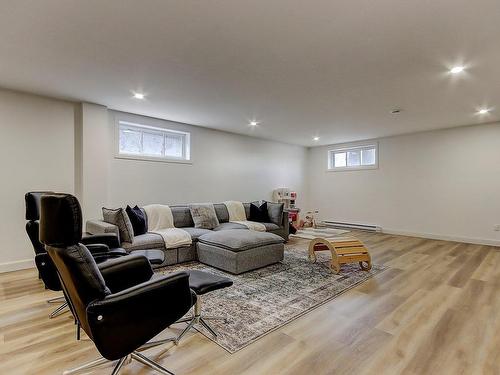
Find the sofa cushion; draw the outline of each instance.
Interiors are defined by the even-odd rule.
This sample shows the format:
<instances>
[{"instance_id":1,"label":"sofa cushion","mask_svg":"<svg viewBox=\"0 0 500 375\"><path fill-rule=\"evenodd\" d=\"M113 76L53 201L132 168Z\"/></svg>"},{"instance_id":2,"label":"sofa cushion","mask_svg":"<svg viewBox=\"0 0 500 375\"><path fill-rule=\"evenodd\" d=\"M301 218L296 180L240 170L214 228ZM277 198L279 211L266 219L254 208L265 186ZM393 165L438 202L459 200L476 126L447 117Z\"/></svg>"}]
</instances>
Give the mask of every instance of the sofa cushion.
<instances>
[{"instance_id":1,"label":"sofa cushion","mask_svg":"<svg viewBox=\"0 0 500 375\"><path fill-rule=\"evenodd\" d=\"M251 221L263 223L265 222L269 222L270 220L268 212L267 202L264 202L260 205L253 203L251 203L250 208L250 213L249 220Z\"/></svg>"},{"instance_id":2,"label":"sofa cushion","mask_svg":"<svg viewBox=\"0 0 500 375\"><path fill-rule=\"evenodd\" d=\"M110 209L103 207L102 209L103 219L105 222L116 225L119 230L120 240L123 242L127 242L132 243L134 238L134 234L132 224L128 216L123 208L114 209Z\"/></svg>"},{"instance_id":3,"label":"sofa cushion","mask_svg":"<svg viewBox=\"0 0 500 375\"><path fill-rule=\"evenodd\" d=\"M284 242L283 238L272 233L258 232L241 229L231 229L233 230L215 231L199 236L198 242L226 249L235 252L242 251L274 244L280 244Z\"/></svg>"},{"instance_id":4,"label":"sofa cushion","mask_svg":"<svg viewBox=\"0 0 500 375\"><path fill-rule=\"evenodd\" d=\"M201 228L189 227L183 227L182 230L184 230L189 233L191 237L193 242L196 242L200 236L211 232L211 230Z\"/></svg>"},{"instance_id":5,"label":"sofa cushion","mask_svg":"<svg viewBox=\"0 0 500 375\"><path fill-rule=\"evenodd\" d=\"M175 206L170 206L172 213L174 221L174 226L178 228L189 227L194 227L194 224L189 207L185 205L177 205Z\"/></svg>"},{"instance_id":6,"label":"sofa cushion","mask_svg":"<svg viewBox=\"0 0 500 375\"><path fill-rule=\"evenodd\" d=\"M197 204L190 204L189 206L195 229L196 228L213 229L219 225L219 223L214 207L213 203L201 203Z\"/></svg>"},{"instance_id":7,"label":"sofa cushion","mask_svg":"<svg viewBox=\"0 0 500 375\"><path fill-rule=\"evenodd\" d=\"M277 230L281 227L273 223L268 222L264 222L260 224L263 224L266 228L266 230L267 232Z\"/></svg>"},{"instance_id":8,"label":"sofa cushion","mask_svg":"<svg viewBox=\"0 0 500 375\"><path fill-rule=\"evenodd\" d=\"M217 227L213 228L213 231L221 231L235 229L248 229L245 225L237 223L231 222L226 222L224 223L220 223Z\"/></svg>"},{"instance_id":9,"label":"sofa cushion","mask_svg":"<svg viewBox=\"0 0 500 375\"><path fill-rule=\"evenodd\" d=\"M249 219L250 215L250 207L251 203L243 203L244 209L245 207L245 212L247 220ZM258 205L258 202L257 203Z\"/></svg>"},{"instance_id":10,"label":"sofa cushion","mask_svg":"<svg viewBox=\"0 0 500 375\"><path fill-rule=\"evenodd\" d=\"M266 202L267 204L269 217L271 222L281 227L283 214L284 204L282 203Z\"/></svg>"},{"instance_id":11,"label":"sofa cushion","mask_svg":"<svg viewBox=\"0 0 500 375\"><path fill-rule=\"evenodd\" d=\"M145 234L147 231L147 216L137 205L133 208L128 205L125 210L129 218L133 228L134 236L139 235Z\"/></svg>"},{"instance_id":12,"label":"sofa cushion","mask_svg":"<svg viewBox=\"0 0 500 375\"><path fill-rule=\"evenodd\" d=\"M134 238L133 243L122 243L122 247L129 251L145 249L164 249L164 243L163 238L158 234L149 232L142 235L136 236Z\"/></svg>"},{"instance_id":13,"label":"sofa cushion","mask_svg":"<svg viewBox=\"0 0 500 375\"><path fill-rule=\"evenodd\" d=\"M229 214L226 205L222 203L217 203L219 204L214 204L214 208L216 212L219 222L220 223L225 223L229 221Z\"/></svg>"}]
</instances>

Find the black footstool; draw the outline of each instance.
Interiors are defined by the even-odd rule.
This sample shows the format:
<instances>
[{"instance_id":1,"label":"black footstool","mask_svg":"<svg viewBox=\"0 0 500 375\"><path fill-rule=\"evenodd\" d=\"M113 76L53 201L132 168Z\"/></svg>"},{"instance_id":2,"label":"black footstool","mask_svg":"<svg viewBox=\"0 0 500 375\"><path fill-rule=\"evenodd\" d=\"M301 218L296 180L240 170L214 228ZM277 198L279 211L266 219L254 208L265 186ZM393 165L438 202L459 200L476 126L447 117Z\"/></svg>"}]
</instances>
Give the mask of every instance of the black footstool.
<instances>
[{"instance_id":1,"label":"black footstool","mask_svg":"<svg viewBox=\"0 0 500 375\"><path fill-rule=\"evenodd\" d=\"M225 318L219 317L202 316L201 309L201 296L212 291L225 288L233 285L233 281L228 278L211 274L211 273L196 270L187 271L189 274L189 283L191 290L196 293L197 299L196 303L194 306L194 312L191 317L182 319L175 323L189 322L187 326L176 339L176 345L188 330L194 327L195 324L199 324L211 333L216 338L217 334L205 320L225 320Z\"/></svg>"}]
</instances>

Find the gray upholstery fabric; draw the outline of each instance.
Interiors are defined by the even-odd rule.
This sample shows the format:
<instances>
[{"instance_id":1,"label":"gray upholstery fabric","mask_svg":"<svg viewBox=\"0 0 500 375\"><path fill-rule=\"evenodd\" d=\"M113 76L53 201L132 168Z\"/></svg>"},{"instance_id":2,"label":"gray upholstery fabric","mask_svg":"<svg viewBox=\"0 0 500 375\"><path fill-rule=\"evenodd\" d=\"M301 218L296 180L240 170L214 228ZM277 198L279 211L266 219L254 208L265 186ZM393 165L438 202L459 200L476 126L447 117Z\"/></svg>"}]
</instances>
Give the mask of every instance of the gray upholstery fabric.
<instances>
[{"instance_id":1,"label":"gray upholstery fabric","mask_svg":"<svg viewBox=\"0 0 500 375\"><path fill-rule=\"evenodd\" d=\"M245 210L245 214L247 219L247 221L250 216L250 207L251 203L243 203L244 208Z\"/></svg>"},{"instance_id":2,"label":"gray upholstery fabric","mask_svg":"<svg viewBox=\"0 0 500 375\"><path fill-rule=\"evenodd\" d=\"M178 249L166 249L168 250L163 250L165 254L165 260L163 264L161 266L171 265L179 263L178 262Z\"/></svg>"},{"instance_id":3,"label":"gray upholstery fabric","mask_svg":"<svg viewBox=\"0 0 500 375\"><path fill-rule=\"evenodd\" d=\"M219 247L214 245L198 242L198 260L202 263L215 267L234 274L238 274L273 264L283 260L284 252L284 243L277 243L237 252Z\"/></svg>"},{"instance_id":4,"label":"gray upholstery fabric","mask_svg":"<svg viewBox=\"0 0 500 375\"><path fill-rule=\"evenodd\" d=\"M191 261L193 261L197 259L197 247L195 243L194 242L191 246L187 247L181 247L177 249L178 257L177 259L177 263L181 263Z\"/></svg>"},{"instance_id":5,"label":"gray upholstery fabric","mask_svg":"<svg viewBox=\"0 0 500 375\"><path fill-rule=\"evenodd\" d=\"M194 223L191 215L190 208L186 205L178 205L174 206L170 206L172 213L174 221L174 226L178 228L189 227L194 227Z\"/></svg>"},{"instance_id":6,"label":"gray upholstery fabric","mask_svg":"<svg viewBox=\"0 0 500 375\"><path fill-rule=\"evenodd\" d=\"M155 249L164 249L164 242L161 236L155 233L147 232L146 234L140 235L134 237L134 241L131 243L122 243L122 247L129 252L134 250Z\"/></svg>"},{"instance_id":7,"label":"gray upholstery fabric","mask_svg":"<svg viewBox=\"0 0 500 375\"><path fill-rule=\"evenodd\" d=\"M213 203L200 203L198 204L190 204L189 207L194 224L194 227L198 228L211 229L218 227L219 223L214 207Z\"/></svg>"},{"instance_id":8,"label":"gray upholstery fabric","mask_svg":"<svg viewBox=\"0 0 500 375\"><path fill-rule=\"evenodd\" d=\"M231 229L233 230L215 231L200 236L198 240L201 243L212 245L222 248L237 252L264 246L274 244L281 244L284 242L283 238L271 233L251 231L246 229Z\"/></svg>"},{"instance_id":9,"label":"gray upholstery fabric","mask_svg":"<svg viewBox=\"0 0 500 375\"><path fill-rule=\"evenodd\" d=\"M140 209L142 213L143 214L145 219L145 224L146 230L147 232L148 226L147 214L146 211L143 209L145 208L140 207Z\"/></svg>"},{"instance_id":10,"label":"gray upholstery fabric","mask_svg":"<svg viewBox=\"0 0 500 375\"><path fill-rule=\"evenodd\" d=\"M119 241L120 241L119 230L117 226L113 224L107 223L102 220L88 220L86 223L86 232L92 234L100 234L113 233L117 235Z\"/></svg>"},{"instance_id":11,"label":"gray upholstery fabric","mask_svg":"<svg viewBox=\"0 0 500 375\"><path fill-rule=\"evenodd\" d=\"M220 223L225 223L229 221L229 214L226 205L223 203L217 203L219 204L214 204L214 208L216 212L219 222Z\"/></svg>"},{"instance_id":12,"label":"gray upholstery fabric","mask_svg":"<svg viewBox=\"0 0 500 375\"><path fill-rule=\"evenodd\" d=\"M237 223L230 222L226 222L218 225L217 227L213 228L213 231L219 231L233 229L248 229L245 225Z\"/></svg>"},{"instance_id":13,"label":"gray upholstery fabric","mask_svg":"<svg viewBox=\"0 0 500 375\"><path fill-rule=\"evenodd\" d=\"M182 229L190 234L193 242L196 242L200 236L211 232L211 230L201 228L187 227L183 227Z\"/></svg>"},{"instance_id":14,"label":"gray upholstery fabric","mask_svg":"<svg viewBox=\"0 0 500 375\"><path fill-rule=\"evenodd\" d=\"M136 236L131 243L124 240L121 236L118 226L101 220L88 220L86 226L86 231L91 234L110 233L116 233L121 242L121 246L128 251L158 249L165 253L165 261L161 266L196 260L199 255L198 239L206 234L231 231L236 229L248 232L251 237L258 237L265 233L249 231L245 225L228 222L229 218L226 206L222 203L212 205L220 224L211 230L196 228L188 205L175 205L171 206L175 226L189 232L193 240L193 245L174 249L165 249L163 240L160 235L152 233ZM261 258L253 261L249 260L256 256L260 256L258 252L246 254L244 258L239 259L232 257L230 271L237 273L264 266L278 261L280 249L273 254L263 254ZM274 234L288 240L288 216L282 214L281 204L268 203L268 211L273 204L277 215L274 220L277 220L281 212L278 223L263 223L266 227L267 234ZM209 245L219 250L218 255L213 255L214 259L219 259L221 250L226 250L236 254L246 250L241 249L237 251L225 249L219 246ZM250 203L243 203L247 217L249 216ZM215 261L214 266L225 270L224 266ZM254 249L268 246L255 245ZM206 264L210 264L210 260L206 260ZM134 233L132 228L129 233ZM246 244L249 248L253 246Z\"/></svg>"},{"instance_id":15,"label":"gray upholstery fabric","mask_svg":"<svg viewBox=\"0 0 500 375\"><path fill-rule=\"evenodd\" d=\"M271 222L279 226L283 225L282 224L283 212L284 207L283 203L279 203L267 202L269 218L270 218Z\"/></svg>"},{"instance_id":16,"label":"gray upholstery fabric","mask_svg":"<svg viewBox=\"0 0 500 375\"><path fill-rule=\"evenodd\" d=\"M121 241L126 242L132 243L134 238L134 234L132 225L128 216L123 208L114 209L110 209L103 207L102 210L103 218L105 222L116 225L118 227Z\"/></svg>"},{"instance_id":17,"label":"gray upholstery fabric","mask_svg":"<svg viewBox=\"0 0 500 375\"><path fill-rule=\"evenodd\" d=\"M273 231L280 229L281 228L277 225L273 223L269 223L263 222L260 224L262 224L266 227L266 231L268 232Z\"/></svg>"}]
</instances>

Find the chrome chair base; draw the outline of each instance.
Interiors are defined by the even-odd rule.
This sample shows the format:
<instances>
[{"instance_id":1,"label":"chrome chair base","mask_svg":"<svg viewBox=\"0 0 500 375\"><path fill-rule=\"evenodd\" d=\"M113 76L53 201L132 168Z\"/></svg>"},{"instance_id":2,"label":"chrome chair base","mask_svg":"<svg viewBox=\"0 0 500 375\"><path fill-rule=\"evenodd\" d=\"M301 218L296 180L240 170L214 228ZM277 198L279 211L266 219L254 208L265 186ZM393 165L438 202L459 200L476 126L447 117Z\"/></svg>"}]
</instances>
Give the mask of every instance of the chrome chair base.
<instances>
[{"instance_id":1,"label":"chrome chair base","mask_svg":"<svg viewBox=\"0 0 500 375\"><path fill-rule=\"evenodd\" d=\"M49 318L51 319L64 313L68 311L69 311L68 305L64 297L58 297L47 300L47 303L51 304L54 303L63 303L51 313L49 314Z\"/></svg>"},{"instance_id":2,"label":"chrome chair base","mask_svg":"<svg viewBox=\"0 0 500 375\"><path fill-rule=\"evenodd\" d=\"M147 343L127 356L118 360L111 374L113 375L117 375L124 365L129 364L133 360L137 361L161 374L168 375L174 375L174 374L157 363L143 355L141 352L150 348L169 342L175 342L176 338L165 339ZM81 371L88 370L106 363L111 362L103 357L97 359L72 369L64 371L63 374L66 375L75 374Z\"/></svg>"},{"instance_id":3,"label":"chrome chair base","mask_svg":"<svg viewBox=\"0 0 500 375\"><path fill-rule=\"evenodd\" d=\"M187 326L180 334L175 341L176 346L180 342L181 338L191 329L197 324L203 327L215 338L217 338L217 333L207 322L207 320L224 320L227 324L227 319L222 317L202 316L201 311L201 298L198 294L196 303L194 307L194 314L190 317L179 320L175 324L179 323L188 322Z\"/></svg>"}]
</instances>

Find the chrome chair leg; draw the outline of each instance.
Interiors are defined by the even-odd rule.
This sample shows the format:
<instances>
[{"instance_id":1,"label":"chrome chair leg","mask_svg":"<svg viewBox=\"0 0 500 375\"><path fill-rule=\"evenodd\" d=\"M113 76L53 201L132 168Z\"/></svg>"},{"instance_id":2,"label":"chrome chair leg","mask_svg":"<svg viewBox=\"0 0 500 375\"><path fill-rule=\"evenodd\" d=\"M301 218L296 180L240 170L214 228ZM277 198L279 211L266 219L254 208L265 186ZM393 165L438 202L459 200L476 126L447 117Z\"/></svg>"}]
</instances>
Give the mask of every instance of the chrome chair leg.
<instances>
[{"instance_id":1,"label":"chrome chair leg","mask_svg":"<svg viewBox=\"0 0 500 375\"><path fill-rule=\"evenodd\" d=\"M145 365L162 374L167 375L174 375L174 374L166 369L155 362L146 357L140 353L138 352L134 352L131 354L132 358Z\"/></svg>"},{"instance_id":2,"label":"chrome chair leg","mask_svg":"<svg viewBox=\"0 0 500 375\"><path fill-rule=\"evenodd\" d=\"M97 359L77 367L63 372L63 375L68 375L76 373L80 371L87 370L103 364L109 362L108 360L102 357Z\"/></svg>"},{"instance_id":3,"label":"chrome chair leg","mask_svg":"<svg viewBox=\"0 0 500 375\"><path fill-rule=\"evenodd\" d=\"M65 301L65 297L63 296L58 297L52 298L47 300L47 303L64 303Z\"/></svg>"},{"instance_id":4,"label":"chrome chair leg","mask_svg":"<svg viewBox=\"0 0 500 375\"><path fill-rule=\"evenodd\" d=\"M176 346L178 344L181 339L190 329L194 327L194 326L198 321L199 320L195 317L193 317L185 328L176 339L175 342Z\"/></svg>"},{"instance_id":5,"label":"chrome chair leg","mask_svg":"<svg viewBox=\"0 0 500 375\"><path fill-rule=\"evenodd\" d=\"M217 338L217 334L211 327L204 319L200 317L199 320L199 321L203 327L204 326L215 338Z\"/></svg>"},{"instance_id":6,"label":"chrome chair leg","mask_svg":"<svg viewBox=\"0 0 500 375\"><path fill-rule=\"evenodd\" d=\"M157 363L150 359L145 356L138 351L134 351L133 353L118 360L111 374L112 375L118 375L123 366L131 362L131 360L135 360L152 369L162 374L167 375L174 375L174 374ZM74 374L78 372L88 370L100 365L111 362L102 357L100 358L82 365L73 369L67 370L63 372L63 375L69 375ZM168 341L172 341L174 339L168 339L164 340L159 340L148 344L152 344L148 348L159 345L163 343ZM144 350L144 346L140 348Z\"/></svg>"},{"instance_id":7,"label":"chrome chair leg","mask_svg":"<svg viewBox=\"0 0 500 375\"><path fill-rule=\"evenodd\" d=\"M69 311L67 302L64 302L64 303L52 312L49 316L50 320L51 319L64 313L68 311Z\"/></svg>"},{"instance_id":8,"label":"chrome chair leg","mask_svg":"<svg viewBox=\"0 0 500 375\"><path fill-rule=\"evenodd\" d=\"M152 341L145 344L136 350L138 352L146 350L169 342L175 342L176 340L176 338L175 337L171 337L169 338L163 339L155 341Z\"/></svg>"},{"instance_id":9,"label":"chrome chair leg","mask_svg":"<svg viewBox=\"0 0 500 375\"><path fill-rule=\"evenodd\" d=\"M127 357L124 357L120 359L114 368L112 374L110 375L117 375L125 363L127 359Z\"/></svg>"},{"instance_id":10,"label":"chrome chair leg","mask_svg":"<svg viewBox=\"0 0 500 375\"><path fill-rule=\"evenodd\" d=\"M181 319L175 323L189 322L188 325L181 333L177 338L175 344L177 345L181 339L190 329L194 327L195 324L199 324L203 327L215 338L218 336L216 332L205 320L224 320L225 322L229 321L223 317L218 317L208 316L206 317L201 314L201 296L197 296L197 300L194 309L194 314L190 317Z\"/></svg>"}]
</instances>

